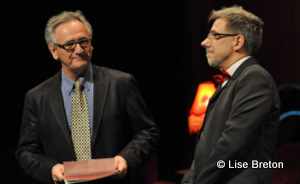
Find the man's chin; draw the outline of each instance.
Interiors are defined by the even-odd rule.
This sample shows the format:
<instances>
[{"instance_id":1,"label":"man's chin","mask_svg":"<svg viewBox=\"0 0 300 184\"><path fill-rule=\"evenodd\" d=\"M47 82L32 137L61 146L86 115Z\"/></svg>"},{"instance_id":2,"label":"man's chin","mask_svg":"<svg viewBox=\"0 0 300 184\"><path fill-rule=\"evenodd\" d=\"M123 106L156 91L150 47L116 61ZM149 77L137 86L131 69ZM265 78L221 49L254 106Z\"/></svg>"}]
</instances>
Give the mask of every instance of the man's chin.
<instances>
[{"instance_id":1,"label":"man's chin","mask_svg":"<svg viewBox=\"0 0 300 184\"><path fill-rule=\"evenodd\" d=\"M208 63L210 67L215 67L215 63L212 61L208 60Z\"/></svg>"},{"instance_id":2,"label":"man's chin","mask_svg":"<svg viewBox=\"0 0 300 184\"><path fill-rule=\"evenodd\" d=\"M76 71L84 71L88 68L89 62L87 61L81 60L79 61L75 61L75 62L73 61L72 63L71 70Z\"/></svg>"},{"instance_id":3,"label":"man's chin","mask_svg":"<svg viewBox=\"0 0 300 184\"><path fill-rule=\"evenodd\" d=\"M80 69L87 69L87 68L89 64L89 62L87 61L81 61L76 63L75 63L74 67Z\"/></svg>"}]
</instances>

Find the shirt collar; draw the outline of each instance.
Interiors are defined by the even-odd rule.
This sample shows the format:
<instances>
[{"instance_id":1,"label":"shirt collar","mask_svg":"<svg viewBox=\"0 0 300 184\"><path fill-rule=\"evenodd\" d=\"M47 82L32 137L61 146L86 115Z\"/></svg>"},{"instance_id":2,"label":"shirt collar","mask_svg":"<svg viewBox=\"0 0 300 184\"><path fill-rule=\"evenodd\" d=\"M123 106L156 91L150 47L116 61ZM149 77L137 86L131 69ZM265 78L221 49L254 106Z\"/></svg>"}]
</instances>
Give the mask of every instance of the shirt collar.
<instances>
[{"instance_id":1,"label":"shirt collar","mask_svg":"<svg viewBox=\"0 0 300 184\"><path fill-rule=\"evenodd\" d=\"M245 61L252 56L247 56L239 60L232 65L227 69L227 72L232 76L239 66Z\"/></svg>"},{"instance_id":2,"label":"shirt collar","mask_svg":"<svg viewBox=\"0 0 300 184\"><path fill-rule=\"evenodd\" d=\"M93 76L92 67L90 63L89 66L82 76L79 77L78 80L82 81L84 88L89 91L90 89L90 87L93 81ZM62 83L65 88L70 96L74 88L74 81L69 77L65 74L64 70L62 70Z\"/></svg>"}]
</instances>

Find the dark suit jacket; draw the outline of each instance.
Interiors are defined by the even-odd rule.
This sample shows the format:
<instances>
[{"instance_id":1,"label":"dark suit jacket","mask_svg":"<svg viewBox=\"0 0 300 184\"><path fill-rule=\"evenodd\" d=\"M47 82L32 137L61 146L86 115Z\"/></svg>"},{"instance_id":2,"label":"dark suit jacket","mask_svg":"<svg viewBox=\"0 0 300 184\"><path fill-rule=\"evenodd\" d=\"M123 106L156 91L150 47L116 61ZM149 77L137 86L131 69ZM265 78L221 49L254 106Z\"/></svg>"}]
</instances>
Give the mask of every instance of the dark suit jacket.
<instances>
[{"instance_id":1,"label":"dark suit jacket","mask_svg":"<svg viewBox=\"0 0 300 184\"><path fill-rule=\"evenodd\" d=\"M127 161L128 167L128 174L124 180L112 181L112 183L141 183L137 176L139 172L141 164L155 149L160 133L151 116L147 109L133 77L129 74L106 68L93 65L94 87L94 119L92 143L92 158L105 158L120 155ZM16 154L18 162L25 172L34 178L45 183L53 183L51 175L51 170L54 165L66 161L76 160L66 116L61 91L61 71L54 76L31 90L26 94L23 115L20 139Z\"/></svg>"},{"instance_id":2,"label":"dark suit jacket","mask_svg":"<svg viewBox=\"0 0 300 184\"><path fill-rule=\"evenodd\" d=\"M204 124L199 134L196 146L193 164L189 172L188 171L185 175L181 183L211 184L268 184L272 183L272 169L254 169L252 166L252 160L263 161L272 161L274 157L276 144L279 121L280 102L276 86L270 74L261 67L257 62L255 58L251 57L244 62L236 71L223 88L219 86L210 100L205 117ZM229 161L233 162L248 162L248 168L228 168ZM224 169L217 168L217 161L223 160L226 164Z\"/></svg>"}]
</instances>

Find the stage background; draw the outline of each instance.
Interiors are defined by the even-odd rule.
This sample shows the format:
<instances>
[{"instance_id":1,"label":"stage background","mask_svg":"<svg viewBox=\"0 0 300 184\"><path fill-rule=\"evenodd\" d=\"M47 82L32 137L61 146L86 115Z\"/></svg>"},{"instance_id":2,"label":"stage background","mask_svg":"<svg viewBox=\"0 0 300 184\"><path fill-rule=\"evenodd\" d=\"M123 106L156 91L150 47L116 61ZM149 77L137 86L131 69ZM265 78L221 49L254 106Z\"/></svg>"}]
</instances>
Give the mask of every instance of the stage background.
<instances>
[{"instance_id":1,"label":"stage background","mask_svg":"<svg viewBox=\"0 0 300 184\"><path fill-rule=\"evenodd\" d=\"M211 10L230 5L237 4L261 17L265 23L264 38L262 47L257 55L260 64L268 70L274 78L278 86L287 83L300 83L299 69L300 47L299 49L300 33L300 1L287 0L283 2L278 0L268 1L254 0L250 1L240 0L189 0L139 1L125 0L79 1L57 1L38 2L34 3L22 1L6 1L1 8L2 23L1 30L1 78L4 83L1 88L1 113L0 136L1 140L0 159L0 176L10 178L10 183L28 183L32 182L16 164L14 154L18 141L24 97L27 91L53 75L60 69L60 64L53 60L44 40L44 30L47 20L52 16L64 10L82 10L92 25L94 30L93 43L94 49L92 63L128 72L134 75L139 85L142 94L156 122L163 131L157 153L158 157L158 179L178 182L182 176L175 172L182 169L187 169L191 164L194 148L195 135L188 135L187 118L189 109L192 104L199 83L209 80L217 71L208 66L205 55L205 50L199 45L205 38L209 29L207 25L207 19Z\"/></svg>"}]
</instances>

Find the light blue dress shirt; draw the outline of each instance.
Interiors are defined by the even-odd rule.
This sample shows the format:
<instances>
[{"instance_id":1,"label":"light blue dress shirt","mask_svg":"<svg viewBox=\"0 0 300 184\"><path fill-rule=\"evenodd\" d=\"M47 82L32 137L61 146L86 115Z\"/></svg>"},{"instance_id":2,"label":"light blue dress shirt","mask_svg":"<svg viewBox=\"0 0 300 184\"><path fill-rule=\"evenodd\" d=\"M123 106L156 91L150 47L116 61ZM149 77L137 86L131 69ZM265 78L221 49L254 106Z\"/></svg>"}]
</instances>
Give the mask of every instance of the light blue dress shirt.
<instances>
[{"instance_id":1,"label":"light blue dress shirt","mask_svg":"<svg viewBox=\"0 0 300 184\"><path fill-rule=\"evenodd\" d=\"M92 68L91 64L90 64L87 70L78 80L82 81L84 87L83 88L83 92L85 93L87 100L89 108L89 112L90 126L91 134L92 136L93 128L93 108L94 88L93 75ZM70 127L71 130L71 114L72 96L75 90L74 85L74 81L66 75L62 68L62 77L61 88L64 104L66 114L69 127Z\"/></svg>"}]
</instances>

